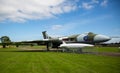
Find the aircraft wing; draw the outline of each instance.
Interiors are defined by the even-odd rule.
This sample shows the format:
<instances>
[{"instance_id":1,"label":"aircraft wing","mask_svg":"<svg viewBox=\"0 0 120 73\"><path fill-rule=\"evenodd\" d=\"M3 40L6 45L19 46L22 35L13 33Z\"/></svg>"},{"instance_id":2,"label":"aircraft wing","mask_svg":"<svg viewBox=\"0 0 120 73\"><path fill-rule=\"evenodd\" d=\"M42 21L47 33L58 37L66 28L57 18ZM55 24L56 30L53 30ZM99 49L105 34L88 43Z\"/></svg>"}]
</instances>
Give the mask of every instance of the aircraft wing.
<instances>
[{"instance_id":1,"label":"aircraft wing","mask_svg":"<svg viewBox=\"0 0 120 73\"><path fill-rule=\"evenodd\" d=\"M50 41L40 40L35 40L31 41L24 41L18 42L16 43L28 44L32 44L32 43L45 45L48 41L49 42Z\"/></svg>"},{"instance_id":2,"label":"aircraft wing","mask_svg":"<svg viewBox=\"0 0 120 73\"><path fill-rule=\"evenodd\" d=\"M42 39L44 40L39 40L27 41L15 42L17 43L21 43L26 44L24 43L32 44L33 43L37 44L46 45L46 43L55 42L60 40L54 40L46 39Z\"/></svg>"}]
</instances>

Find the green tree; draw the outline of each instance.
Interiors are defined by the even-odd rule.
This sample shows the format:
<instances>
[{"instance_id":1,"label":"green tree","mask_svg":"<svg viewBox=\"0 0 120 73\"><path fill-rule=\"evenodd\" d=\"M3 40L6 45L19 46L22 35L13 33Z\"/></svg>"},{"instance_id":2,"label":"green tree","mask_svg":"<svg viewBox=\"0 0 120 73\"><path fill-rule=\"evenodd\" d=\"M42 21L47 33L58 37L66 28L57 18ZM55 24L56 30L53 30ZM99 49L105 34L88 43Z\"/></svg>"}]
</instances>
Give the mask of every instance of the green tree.
<instances>
[{"instance_id":1,"label":"green tree","mask_svg":"<svg viewBox=\"0 0 120 73\"><path fill-rule=\"evenodd\" d=\"M1 41L3 48L7 48L5 47L8 46L11 42L10 38L7 36L2 36L1 39Z\"/></svg>"}]
</instances>

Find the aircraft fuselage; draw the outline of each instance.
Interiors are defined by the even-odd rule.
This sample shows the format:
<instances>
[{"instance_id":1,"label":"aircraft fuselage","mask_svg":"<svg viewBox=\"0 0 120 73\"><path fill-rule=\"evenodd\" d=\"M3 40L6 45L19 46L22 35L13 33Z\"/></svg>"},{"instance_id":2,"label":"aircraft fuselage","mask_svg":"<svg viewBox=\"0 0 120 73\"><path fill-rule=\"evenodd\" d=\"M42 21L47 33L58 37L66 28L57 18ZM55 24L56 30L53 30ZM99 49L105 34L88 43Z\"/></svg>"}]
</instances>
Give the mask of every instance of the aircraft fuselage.
<instances>
[{"instance_id":1,"label":"aircraft fuselage","mask_svg":"<svg viewBox=\"0 0 120 73\"><path fill-rule=\"evenodd\" d=\"M69 36L65 38L63 37L62 41L63 40L67 42L72 42L85 43L98 43L105 42L111 39L110 37L103 35L99 34L95 34L90 32L88 33L82 34Z\"/></svg>"}]
</instances>

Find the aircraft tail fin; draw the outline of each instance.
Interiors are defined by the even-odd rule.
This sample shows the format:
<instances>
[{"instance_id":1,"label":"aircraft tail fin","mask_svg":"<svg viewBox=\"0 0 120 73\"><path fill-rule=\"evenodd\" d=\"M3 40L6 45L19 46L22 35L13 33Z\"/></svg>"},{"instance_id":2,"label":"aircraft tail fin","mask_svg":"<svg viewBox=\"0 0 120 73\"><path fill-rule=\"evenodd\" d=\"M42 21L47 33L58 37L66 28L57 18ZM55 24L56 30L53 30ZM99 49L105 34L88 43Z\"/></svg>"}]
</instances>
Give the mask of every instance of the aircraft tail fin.
<instances>
[{"instance_id":1,"label":"aircraft tail fin","mask_svg":"<svg viewBox=\"0 0 120 73\"><path fill-rule=\"evenodd\" d=\"M50 35L49 37L48 35L45 30L44 32L43 30L42 35L43 33L43 38L46 39L51 39Z\"/></svg>"}]
</instances>

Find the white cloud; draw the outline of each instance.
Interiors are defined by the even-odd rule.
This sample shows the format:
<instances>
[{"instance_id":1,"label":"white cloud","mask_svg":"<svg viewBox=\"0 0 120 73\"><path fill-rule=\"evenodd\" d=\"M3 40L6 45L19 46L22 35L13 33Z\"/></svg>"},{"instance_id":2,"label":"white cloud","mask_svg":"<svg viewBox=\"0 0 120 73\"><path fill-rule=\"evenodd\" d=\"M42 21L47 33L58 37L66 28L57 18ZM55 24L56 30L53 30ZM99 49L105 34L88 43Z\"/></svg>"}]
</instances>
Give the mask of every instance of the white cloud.
<instances>
[{"instance_id":1,"label":"white cloud","mask_svg":"<svg viewBox=\"0 0 120 73\"><path fill-rule=\"evenodd\" d=\"M61 25L52 25L52 28L50 29L57 31L55 30L59 30L63 28L63 26Z\"/></svg>"},{"instance_id":2,"label":"white cloud","mask_svg":"<svg viewBox=\"0 0 120 73\"><path fill-rule=\"evenodd\" d=\"M99 1L97 0L92 0L89 2L83 2L81 7L88 10L94 8L96 4L99 4Z\"/></svg>"},{"instance_id":3,"label":"white cloud","mask_svg":"<svg viewBox=\"0 0 120 73\"><path fill-rule=\"evenodd\" d=\"M104 7L108 5L108 0L102 0L101 2L98 0L90 0L89 2L85 2L85 1L81 3L83 4L78 7L88 10L95 8L97 6L103 6Z\"/></svg>"},{"instance_id":4,"label":"white cloud","mask_svg":"<svg viewBox=\"0 0 120 73\"><path fill-rule=\"evenodd\" d=\"M98 5L99 1L97 0L92 0L91 3L97 3Z\"/></svg>"},{"instance_id":5,"label":"white cloud","mask_svg":"<svg viewBox=\"0 0 120 73\"><path fill-rule=\"evenodd\" d=\"M72 11L76 9L77 8L75 2L74 4L72 0L72 2L67 0L0 0L0 21L8 20L16 22L25 22L27 20L45 19L48 18L55 17L55 15L56 15Z\"/></svg>"},{"instance_id":6,"label":"white cloud","mask_svg":"<svg viewBox=\"0 0 120 73\"><path fill-rule=\"evenodd\" d=\"M82 7L85 9L92 9L94 6L88 3L82 3Z\"/></svg>"},{"instance_id":7,"label":"white cloud","mask_svg":"<svg viewBox=\"0 0 120 73\"><path fill-rule=\"evenodd\" d=\"M101 6L107 6L108 2L108 0L103 0L103 3L102 1Z\"/></svg>"},{"instance_id":8,"label":"white cloud","mask_svg":"<svg viewBox=\"0 0 120 73\"><path fill-rule=\"evenodd\" d=\"M53 18L60 14L67 13L75 10L78 9L78 5L80 1L81 0L0 0L0 22L8 20L8 21L19 22L24 22L28 20L37 20L44 19ZM89 2L81 1L82 3L79 7L84 9L89 10L94 8L99 5L104 6L106 6L108 2L108 0L103 0L100 4L100 1L96 0L89 0Z\"/></svg>"},{"instance_id":9,"label":"white cloud","mask_svg":"<svg viewBox=\"0 0 120 73\"><path fill-rule=\"evenodd\" d=\"M57 35L61 36L64 36L69 34L73 32L70 31L76 29L77 31L76 27L78 27L79 23L75 23L71 21L63 24L56 25L58 24L49 26L46 28L46 32L47 30L48 32L51 36L59 36Z\"/></svg>"}]
</instances>

